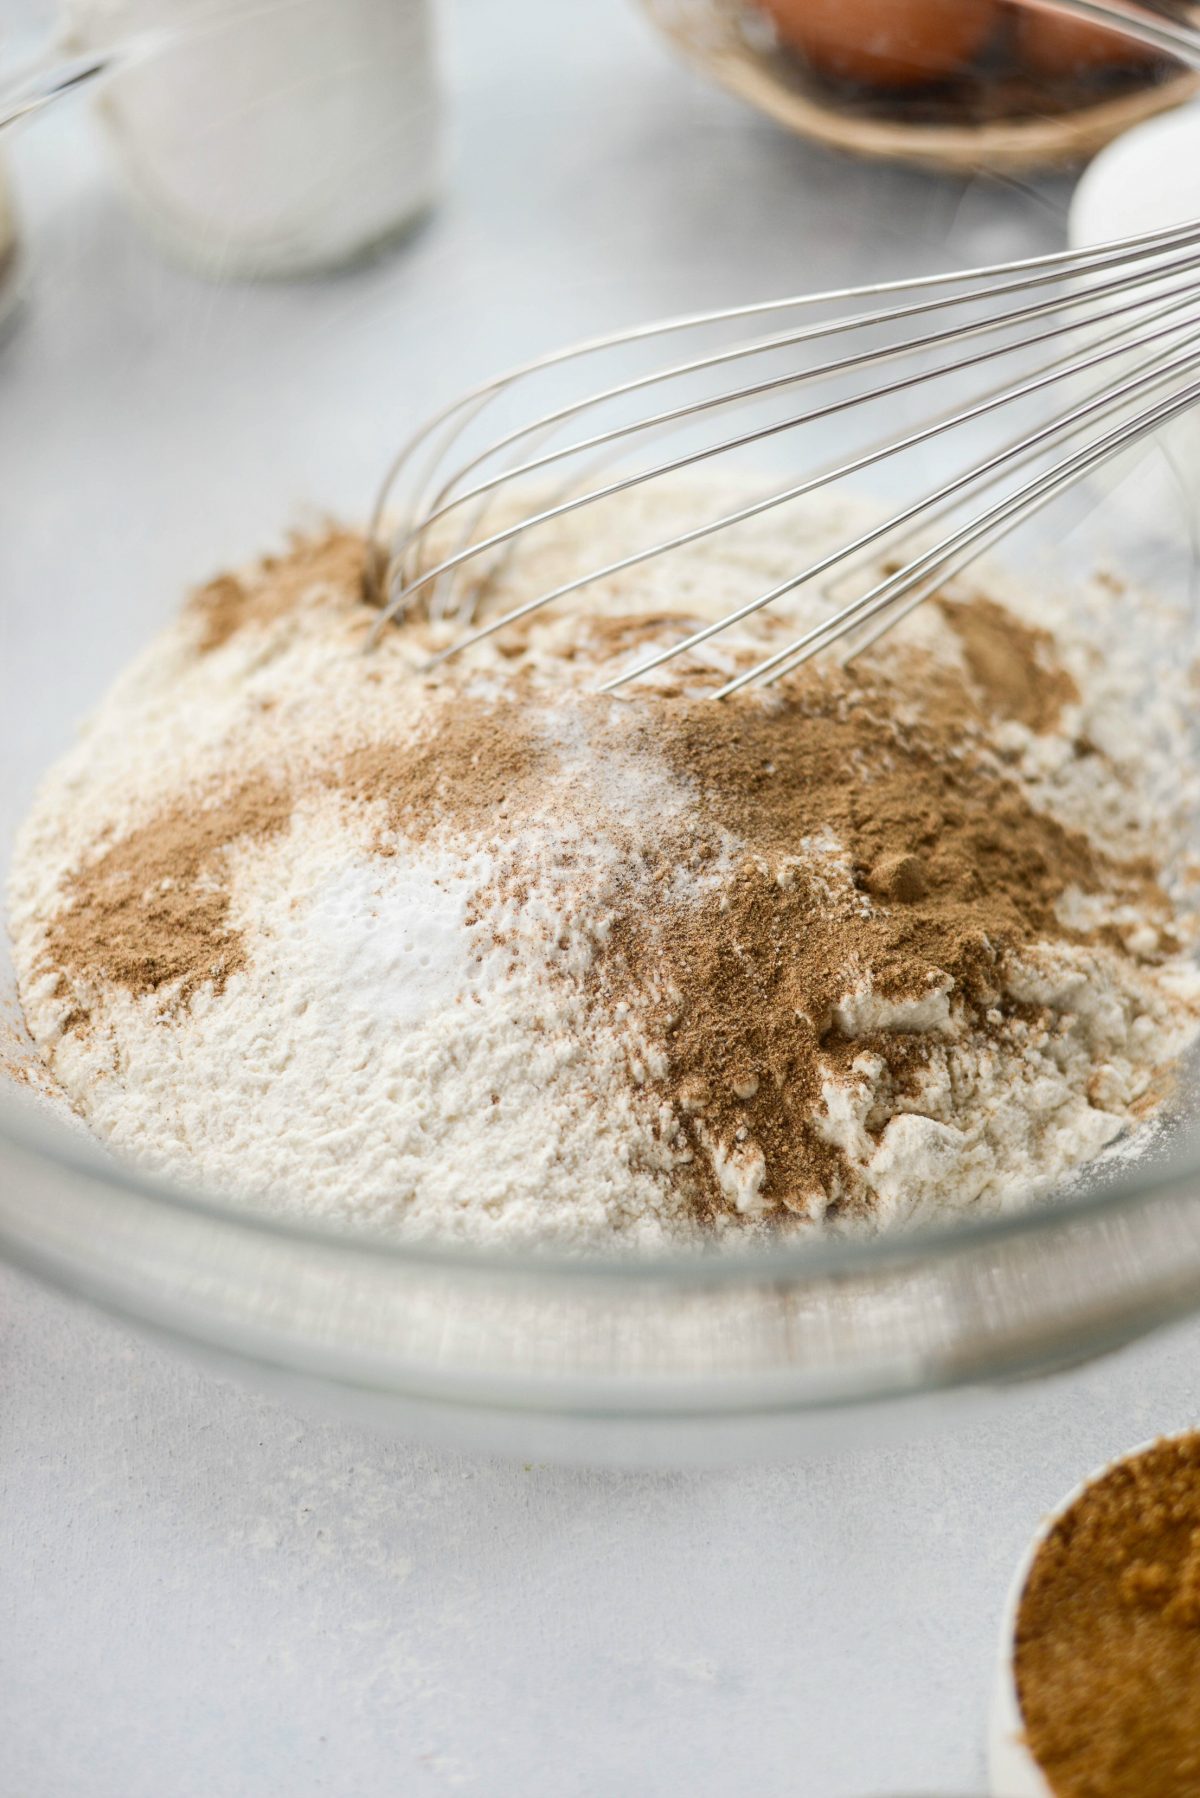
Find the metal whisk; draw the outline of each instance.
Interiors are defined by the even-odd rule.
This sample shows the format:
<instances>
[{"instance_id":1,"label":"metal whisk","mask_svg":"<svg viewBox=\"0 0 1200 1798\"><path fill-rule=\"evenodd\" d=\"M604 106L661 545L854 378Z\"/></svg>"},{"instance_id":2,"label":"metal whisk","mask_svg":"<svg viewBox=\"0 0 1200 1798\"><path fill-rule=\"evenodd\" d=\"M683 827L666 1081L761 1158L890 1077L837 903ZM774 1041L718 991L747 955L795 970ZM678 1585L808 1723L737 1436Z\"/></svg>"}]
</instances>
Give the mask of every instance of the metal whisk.
<instances>
[{"instance_id":1,"label":"metal whisk","mask_svg":"<svg viewBox=\"0 0 1200 1798\"><path fill-rule=\"evenodd\" d=\"M828 617L723 684L715 697L774 680L835 643L849 660L1023 521L1200 400L1200 220L1083 251L1069 251L972 270L792 297L661 321L559 350L478 387L423 425L390 468L373 515L370 580L381 609L375 635L417 603L464 626L438 662L593 584L875 469L906 491L903 504L782 582L612 676L601 690L616 691L812 582L832 598ZM676 473L735 458L770 439L805 449L797 478L736 506L712 487L714 514L477 622L474 615L487 581L532 535L569 515ZM1126 20L1134 9L1104 0L1072 0L1071 11ZM920 414L898 431L895 416L916 400ZM621 366L619 380L591 374L606 363ZM954 454L928 473L944 438ZM400 526L385 539L382 520L396 509ZM630 358L643 356L649 366L625 373ZM692 353L663 354L694 341Z\"/></svg>"}]
</instances>

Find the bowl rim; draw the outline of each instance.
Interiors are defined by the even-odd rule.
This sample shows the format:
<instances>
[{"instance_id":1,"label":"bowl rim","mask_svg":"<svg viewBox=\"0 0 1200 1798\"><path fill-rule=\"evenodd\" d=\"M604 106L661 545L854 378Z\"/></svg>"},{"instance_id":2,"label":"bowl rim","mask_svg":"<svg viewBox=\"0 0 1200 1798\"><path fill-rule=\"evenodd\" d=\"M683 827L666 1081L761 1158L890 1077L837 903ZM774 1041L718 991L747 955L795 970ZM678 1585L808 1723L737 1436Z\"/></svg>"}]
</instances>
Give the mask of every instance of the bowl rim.
<instances>
[{"instance_id":1,"label":"bowl rim","mask_svg":"<svg viewBox=\"0 0 1200 1798\"><path fill-rule=\"evenodd\" d=\"M621 1283L720 1286L759 1281L813 1284L823 1279L880 1272L909 1263L947 1262L972 1249L1037 1237L1120 1214L1191 1186L1200 1188L1200 1151L1168 1153L1139 1175L1138 1165L1095 1188L1013 1203L1004 1210L863 1236L767 1241L744 1247L704 1241L663 1251L589 1248L572 1252L534 1244L492 1245L432 1237L396 1238L375 1236L357 1226L299 1220L109 1160L100 1141L80 1132L78 1149L72 1131L40 1118L0 1093L0 1155L6 1145L87 1182L164 1205L183 1215L295 1246L357 1255L399 1266L519 1278L550 1276L575 1285Z\"/></svg>"}]
</instances>

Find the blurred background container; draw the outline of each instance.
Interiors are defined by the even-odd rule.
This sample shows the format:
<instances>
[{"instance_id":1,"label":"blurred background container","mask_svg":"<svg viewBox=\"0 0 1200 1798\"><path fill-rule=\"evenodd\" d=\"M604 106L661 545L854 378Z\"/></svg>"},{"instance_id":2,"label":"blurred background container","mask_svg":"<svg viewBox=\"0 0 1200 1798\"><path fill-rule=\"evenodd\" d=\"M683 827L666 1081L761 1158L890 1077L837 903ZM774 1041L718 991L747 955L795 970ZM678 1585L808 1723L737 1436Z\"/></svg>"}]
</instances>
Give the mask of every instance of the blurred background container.
<instances>
[{"instance_id":1,"label":"blurred background container","mask_svg":"<svg viewBox=\"0 0 1200 1798\"><path fill-rule=\"evenodd\" d=\"M244 6L232 0L70 0L52 35L12 76L15 95L32 99L93 84L126 189L155 236L176 256L213 275L265 278L317 272L359 259L404 231L426 212L438 188L440 136L431 0L267 0Z\"/></svg>"},{"instance_id":2,"label":"blurred background container","mask_svg":"<svg viewBox=\"0 0 1200 1798\"><path fill-rule=\"evenodd\" d=\"M1004 0L642 0L652 21L683 54L737 94L793 131L843 150L946 168L1017 172L1077 164L1132 125L1195 94L1199 78L1123 36Z\"/></svg>"}]
</instances>

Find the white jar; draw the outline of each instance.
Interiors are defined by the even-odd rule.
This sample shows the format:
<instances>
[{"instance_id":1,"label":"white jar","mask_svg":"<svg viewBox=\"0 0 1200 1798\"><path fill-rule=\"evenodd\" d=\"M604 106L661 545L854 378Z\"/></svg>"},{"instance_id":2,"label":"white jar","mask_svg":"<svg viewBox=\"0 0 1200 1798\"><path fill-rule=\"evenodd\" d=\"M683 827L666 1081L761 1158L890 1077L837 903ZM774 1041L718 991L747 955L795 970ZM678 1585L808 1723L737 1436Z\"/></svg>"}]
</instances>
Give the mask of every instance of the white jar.
<instances>
[{"instance_id":1,"label":"white jar","mask_svg":"<svg viewBox=\"0 0 1200 1798\"><path fill-rule=\"evenodd\" d=\"M72 0L73 35L86 46L179 30L178 41L139 60L109 82L101 105L129 191L153 231L177 254L213 275L283 276L331 268L362 256L415 221L431 204L437 187L439 139L433 25L429 0L202 0Z\"/></svg>"}]
</instances>

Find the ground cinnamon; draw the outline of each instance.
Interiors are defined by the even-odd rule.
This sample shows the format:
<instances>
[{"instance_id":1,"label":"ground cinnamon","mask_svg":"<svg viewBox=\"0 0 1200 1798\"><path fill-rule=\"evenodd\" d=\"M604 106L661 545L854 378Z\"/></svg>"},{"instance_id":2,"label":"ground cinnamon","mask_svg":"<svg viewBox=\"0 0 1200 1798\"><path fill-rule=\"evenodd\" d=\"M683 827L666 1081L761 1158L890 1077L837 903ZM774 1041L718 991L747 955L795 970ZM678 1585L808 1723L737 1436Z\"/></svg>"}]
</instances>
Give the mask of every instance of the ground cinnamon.
<instances>
[{"instance_id":1,"label":"ground cinnamon","mask_svg":"<svg viewBox=\"0 0 1200 1798\"><path fill-rule=\"evenodd\" d=\"M773 701L722 705L657 699L611 728L631 729L697 791L697 829L661 851L665 865L695 862L727 832L741 844L740 865L718 893L694 908L663 907L635 880L598 979L610 1006L633 990L648 996L671 1066L664 1088L696 1140L698 1170L712 1168L712 1143L729 1158L751 1139L764 1158L760 1195L767 1205L808 1213L838 1198L840 1157L817 1125L821 1088L865 1055L881 1058L901 1091L921 1072L937 1039L925 1032L842 1028L838 1002L863 985L887 1001L915 1001L946 984L979 1023L1009 1021L1004 972L1009 957L1036 944L1085 940L1059 917L1058 903L1068 888L1127 896L1152 911L1164 905L1147 864L1117 862L1036 808L961 735L962 692L954 721L900 721L920 669L896 652L891 684L863 672L808 670ZM804 849L825 839L837 843L840 879ZM709 1203L720 1206L719 1179L709 1178Z\"/></svg>"},{"instance_id":2,"label":"ground cinnamon","mask_svg":"<svg viewBox=\"0 0 1200 1798\"><path fill-rule=\"evenodd\" d=\"M1200 1792L1200 1433L1157 1445L1119 1464L1087 1488L1052 1529L1034 1561L1019 1607L1016 1640L1016 1681L1027 1740L1056 1798L1187 1798Z\"/></svg>"},{"instance_id":3,"label":"ground cinnamon","mask_svg":"<svg viewBox=\"0 0 1200 1798\"><path fill-rule=\"evenodd\" d=\"M361 535L337 526L312 536L295 535L285 555L264 557L251 571L221 574L192 592L187 607L199 624L198 651L207 655L224 646L234 634L248 625L266 626L288 615L302 603L331 592L358 590L365 551Z\"/></svg>"},{"instance_id":4,"label":"ground cinnamon","mask_svg":"<svg viewBox=\"0 0 1200 1798\"><path fill-rule=\"evenodd\" d=\"M998 717L1014 719L1042 734L1058 727L1064 707L1080 699L1076 682L1058 663L1052 634L1018 619L1006 608L980 593L966 600L941 597L939 608L958 636L967 668L987 710Z\"/></svg>"},{"instance_id":5,"label":"ground cinnamon","mask_svg":"<svg viewBox=\"0 0 1200 1798\"><path fill-rule=\"evenodd\" d=\"M219 993L244 959L244 945L229 921L230 896L224 860L231 845L244 839L260 840L285 827L293 809L287 788L262 773L226 794L173 805L116 842L73 874L67 904L51 921L47 945L49 960L69 982L77 1001L63 1028L81 1028L89 1014L84 995L109 980L138 996L168 992L171 1006L186 1006L202 985Z\"/></svg>"}]
</instances>

